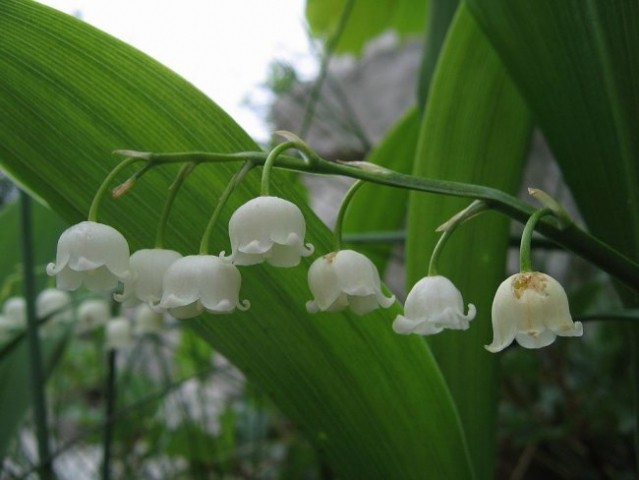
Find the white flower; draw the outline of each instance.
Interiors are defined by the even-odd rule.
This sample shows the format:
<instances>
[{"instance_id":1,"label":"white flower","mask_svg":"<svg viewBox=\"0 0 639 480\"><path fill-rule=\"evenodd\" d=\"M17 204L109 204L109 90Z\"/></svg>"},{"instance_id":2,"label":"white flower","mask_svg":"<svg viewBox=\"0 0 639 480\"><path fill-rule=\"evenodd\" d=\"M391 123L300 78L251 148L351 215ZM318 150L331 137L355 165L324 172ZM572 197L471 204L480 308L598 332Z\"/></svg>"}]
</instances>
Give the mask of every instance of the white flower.
<instances>
[{"instance_id":1,"label":"white flower","mask_svg":"<svg viewBox=\"0 0 639 480\"><path fill-rule=\"evenodd\" d=\"M169 311L175 318L184 319L193 317L205 310L212 313L231 313L237 308L244 310L248 309L250 304L245 299L241 304L238 297L241 285L241 278L239 270L227 260L211 255L190 255L182 258L173 263L166 271L163 282L163 294L158 306Z\"/></svg>"},{"instance_id":2,"label":"white flower","mask_svg":"<svg viewBox=\"0 0 639 480\"><path fill-rule=\"evenodd\" d=\"M304 218L299 208L294 204L281 198L269 196L260 196L249 201L237 209L233 214L229 222L229 233L232 250L232 260L235 265L251 265L266 262L278 267L292 267L298 265L302 257L310 256L315 251L311 244L304 245L306 226Z\"/></svg>"},{"instance_id":3,"label":"white flower","mask_svg":"<svg viewBox=\"0 0 639 480\"><path fill-rule=\"evenodd\" d=\"M105 347L108 349L116 349L128 347L133 343L133 339L131 323L129 319L125 317L117 317L108 321L106 325L105 336Z\"/></svg>"},{"instance_id":4,"label":"white flower","mask_svg":"<svg viewBox=\"0 0 639 480\"><path fill-rule=\"evenodd\" d=\"M136 309L134 315L134 333L137 335L142 335L150 333L161 333L164 328L164 314L154 310L147 304L141 304Z\"/></svg>"},{"instance_id":5,"label":"white flower","mask_svg":"<svg viewBox=\"0 0 639 480\"><path fill-rule=\"evenodd\" d=\"M6 300L3 306L4 326L10 330L25 329L27 322L26 301L23 297L19 297L11 297Z\"/></svg>"},{"instance_id":6,"label":"white flower","mask_svg":"<svg viewBox=\"0 0 639 480\"><path fill-rule=\"evenodd\" d=\"M352 250L340 250L323 256L315 260L308 271L308 284L314 299L306 303L306 307L309 313L315 313L319 311L338 311L350 307L355 314L363 315L381 306L388 309L394 302L395 296L385 297L381 290L381 281L375 265L365 256Z\"/></svg>"},{"instance_id":7,"label":"white flower","mask_svg":"<svg viewBox=\"0 0 639 480\"><path fill-rule=\"evenodd\" d=\"M182 255L176 251L165 249L143 249L135 252L131 255L129 263L130 275L123 280L124 289L122 294L114 294L114 299L119 302L123 302L124 306L132 306L141 302L152 303L158 303L162 296L163 280L164 274L170 265L182 257Z\"/></svg>"},{"instance_id":8,"label":"white flower","mask_svg":"<svg viewBox=\"0 0 639 480\"><path fill-rule=\"evenodd\" d=\"M57 275L57 288L64 290L75 290L83 284L92 291L105 291L113 288L127 275L129 267L129 249L126 239L115 229L107 225L89 221L84 221L69 228L63 232L58 242L56 262L47 265L47 272L50 276Z\"/></svg>"},{"instance_id":9,"label":"white flower","mask_svg":"<svg viewBox=\"0 0 639 480\"><path fill-rule=\"evenodd\" d=\"M503 350L515 340L524 348L540 348L552 344L557 336L582 336L583 328L580 322L573 323L569 310L568 299L562 286L552 277L540 272L525 272L513 275L504 281L498 288L493 301L492 310L493 342L485 348L493 353Z\"/></svg>"},{"instance_id":10,"label":"white flower","mask_svg":"<svg viewBox=\"0 0 639 480\"><path fill-rule=\"evenodd\" d=\"M426 276L416 283L407 296L404 308L404 315L397 315L392 327L395 332L401 334L408 334L429 335L439 333L445 328L461 330L469 329L469 322L475 318L477 308L472 304L468 304L468 314L464 316L464 305L461 293L448 278L441 276Z\"/></svg>"},{"instance_id":11,"label":"white flower","mask_svg":"<svg viewBox=\"0 0 639 480\"><path fill-rule=\"evenodd\" d=\"M36 315L38 319L48 318L51 324L57 322L65 322L73 320L72 300L70 295L65 291L54 288L49 288L41 291L36 300Z\"/></svg>"},{"instance_id":12,"label":"white flower","mask_svg":"<svg viewBox=\"0 0 639 480\"><path fill-rule=\"evenodd\" d=\"M111 309L109 303L104 299L93 298L85 300L79 305L77 310L78 324L79 329L85 331L104 325L111 317Z\"/></svg>"}]
</instances>

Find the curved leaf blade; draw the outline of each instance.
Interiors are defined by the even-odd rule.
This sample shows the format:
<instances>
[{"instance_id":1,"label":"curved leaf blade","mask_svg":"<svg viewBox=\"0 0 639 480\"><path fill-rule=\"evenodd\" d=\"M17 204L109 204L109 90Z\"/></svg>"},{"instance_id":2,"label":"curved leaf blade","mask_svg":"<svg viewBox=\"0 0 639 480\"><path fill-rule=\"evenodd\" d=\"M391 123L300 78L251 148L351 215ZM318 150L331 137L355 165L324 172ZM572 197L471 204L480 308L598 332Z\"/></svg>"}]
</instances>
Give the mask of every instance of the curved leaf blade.
<instances>
[{"instance_id":1,"label":"curved leaf blade","mask_svg":"<svg viewBox=\"0 0 639 480\"><path fill-rule=\"evenodd\" d=\"M552 1L468 0L469 7L499 54L532 111L553 151L583 215L593 233L634 259L639 258L639 164L639 146L636 123L639 113L639 8L637 2L624 0Z\"/></svg>"},{"instance_id":2,"label":"curved leaf blade","mask_svg":"<svg viewBox=\"0 0 639 480\"><path fill-rule=\"evenodd\" d=\"M281 271L265 266L243 269L243 297L249 297L253 305L250 311L225 317L208 316L185 322L241 368L301 426L340 476L374 478L469 477L469 464L459 454L465 451L463 435L445 383L427 347L418 339L395 338L389 327L397 308L356 319L347 314L308 316L303 305L308 296L305 270L311 262L305 261L301 267ZM220 109L185 82L140 53L81 23L35 4L15 0L3 2L0 14L0 132L0 161L13 175L45 199L71 222L81 220L99 183L115 163L105 153L120 147L157 151L204 150L220 152L257 149L251 139ZM224 188L236 166L229 165L199 166L180 194L171 215L168 246L186 253L196 251L202 229L219 193ZM116 202L104 201L99 220L115 225L129 240L133 249L150 246L165 193L176 167L159 169L146 175L130 193ZM272 174L272 191L301 205L318 253L327 252L331 245L330 233L302 202L299 189L291 186L288 175ZM259 191L257 174L250 174L224 210L211 250L215 252L227 248L225 225L231 211Z\"/></svg>"},{"instance_id":3,"label":"curved leaf blade","mask_svg":"<svg viewBox=\"0 0 639 480\"><path fill-rule=\"evenodd\" d=\"M432 84L422 125L414 170L415 175L487 185L512 193L517 192L531 128L530 114L495 53L463 4L455 16L441 54ZM495 426L497 402L497 357L484 350L483 345L490 343L492 335L490 312L492 297L499 283L503 280L510 223L507 218L486 214L458 228L447 244L438 263L438 273L450 278L461 291L465 301L476 305L478 313L469 330L464 332L451 331L439 334L428 339L453 395L465 428L471 457L478 478L492 478L495 453ZM407 281L411 286L426 273L431 253L439 236L434 229L469 204L468 200L419 194L410 194L407 249Z\"/></svg>"}]
</instances>

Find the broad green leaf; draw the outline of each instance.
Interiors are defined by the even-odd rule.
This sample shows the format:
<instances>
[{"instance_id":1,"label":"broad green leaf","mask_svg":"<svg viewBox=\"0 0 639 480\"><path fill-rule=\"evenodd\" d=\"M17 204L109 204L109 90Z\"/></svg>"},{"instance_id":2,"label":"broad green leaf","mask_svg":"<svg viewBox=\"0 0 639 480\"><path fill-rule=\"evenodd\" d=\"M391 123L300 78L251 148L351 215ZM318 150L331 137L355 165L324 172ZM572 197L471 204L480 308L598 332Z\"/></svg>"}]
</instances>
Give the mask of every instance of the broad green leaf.
<instances>
[{"instance_id":1,"label":"broad green leaf","mask_svg":"<svg viewBox=\"0 0 639 480\"><path fill-rule=\"evenodd\" d=\"M639 143L637 133L637 121L639 114L639 3L626 0L568 0L559 2L552 0L527 1L523 0L468 0L469 7L499 54L530 108L552 149L590 229L596 235L619 249L631 258L639 258Z\"/></svg>"},{"instance_id":2,"label":"broad green leaf","mask_svg":"<svg viewBox=\"0 0 639 480\"><path fill-rule=\"evenodd\" d=\"M253 303L250 311L227 316L204 316L185 323L241 368L288 415L300 425L337 474L344 478L468 478L470 474L462 431L445 383L426 345L420 339L396 337L389 326L399 307L360 318L345 314L308 316L304 306L310 295L305 283L310 258L296 268L282 270L266 266L244 267L242 295ZM79 221L85 217L94 191L117 161L107 153L118 148L158 151L206 150L220 152L257 149L253 141L218 107L183 80L135 50L76 20L30 2L13 0L1 2L0 13L0 161L11 174L40 195L68 221ZM217 198L238 165L200 165L185 183L170 217L167 245L186 254L197 251L200 236ZM104 200L98 219L117 227L129 239L132 249L151 246L160 208L177 167L157 169L146 174L129 194L116 201ZM331 234L310 211L288 175L272 173L272 193L298 202L308 221L308 237L319 255L331 249ZM226 224L233 209L259 192L258 172L251 173L224 210L211 246L211 253L228 250Z\"/></svg>"},{"instance_id":3,"label":"broad green leaf","mask_svg":"<svg viewBox=\"0 0 639 480\"><path fill-rule=\"evenodd\" d=\"M388 232L403 228L405 221L407 207L408 191L401 189L385 188L373 185L364 185L356 194L349 205L345 218L343 229L344 234L360 234L370 232ZM410 173L413 164L419 131L420 121L417 109L411 108L385 136L377 147L367 156L367 161L403 173ZM353 244L352 247L365 254L383 271L393 246L382 240L378 243L366 244Z\"/></svg>"},{"instance_id":4,"label":"broad green leaf","mask_svg":"<svg viewBox=\"0 0 639 480\"><path fill-rule=\"evenodd\" d=\"M639 4L632 0L568 0L559 2L548 0L530 2L523 0L468 0L469 7L499 54L532 111L554 154L590 231L634 260L639 258L639 140L636 121L639 117ZM635 378L631 379L636 398L635 455L639 457L639 327L629 326L632 346ZM619 291L627 307L639 307L639 295L621 287Z\"/></svg>"},{"instance_id":5,"label":"broad green leaf","mask_svg":"<svg viewBox=\"0 0 639 480\"><path fill-rule=\"evenodd\" d=\"M434 71L438 61L439 55L451 22L459 4L459 0L430 0L428 8L428 16L424 40L424 44L418 86L418 104L422 112L426 107L426 101L430 87Z\"/></svg>"},{"instance_id":6,"label":"broad green leaf","mask_svg":"<svg viewBox=\"0 0 639 480\"><path fill-rule=\"evenodd\" d=\"M491 47L462 4L452 24L435 73L422 126L414 173L422 176L475 183L495 187L511 193L517 191L523 162L527 149L531 125L529 112ZM450 278L461 291L465 301L476 305L478 313L467 332L449 331L428 338L454 396L465 430L472 460L478 478L492 478L495 452L496 384L497 357L482 348L492 340L490 306L496 286L503 280L509 233L509 220L494 213L487 213L458 228L445 248L439 262L439 273ZM435 228L469 204L468 200L420 194L410 194L407 253L407 279L410 286L426 273L431 252L438 238Z\"/></svg>"},{"instance_id":7,"label":"broad green leaf","mask_svg":"<svg viewBox=\"0 0 639 480\"><path fill-rule=\"evenodd\" d=\"M306 17L310 27L311 34L324 40L330 40L335 35L345 9L351 8L348 4L353 3L347 22L346 27L340 37L335 49L335 53L348 53L359 54L367 42L390 29L402 37L411 34L421 34L425 26L428 0L306 0Z\"/></svg>"}]
</instances>

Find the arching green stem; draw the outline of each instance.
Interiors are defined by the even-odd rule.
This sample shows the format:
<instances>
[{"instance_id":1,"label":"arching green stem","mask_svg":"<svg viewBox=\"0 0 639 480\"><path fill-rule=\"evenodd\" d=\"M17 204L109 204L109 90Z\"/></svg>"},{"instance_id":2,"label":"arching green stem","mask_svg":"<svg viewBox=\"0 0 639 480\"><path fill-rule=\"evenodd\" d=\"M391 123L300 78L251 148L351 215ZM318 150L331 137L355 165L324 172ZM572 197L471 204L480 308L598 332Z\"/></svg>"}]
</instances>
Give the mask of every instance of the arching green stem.
<instances>
[{"instance_id":1,"label":"arching green stem","mask_svg":"<svg viewBox=\"0 0 639 480\"><path fill-rule=\"evenodd\" d=\"M429 276L433 276L437 275L437 261L447 241L458 226L473 218L479 214L488 210L488 206L485 201L476 200L467 207L456 214L443 224L438 227L436 231L442 231L443 233L434 248L429 262L428 273Z\"/></svg>"},{"instance_id":2,"label":"arching green stem","mask_svg":"<svg viewBox=\"0 0 639 480\"><path fill-rule=\"evenodd\" d=\"M254 165L251 161L247 161L243 165L236 173L229 182L227 186L221 195L207 225L200 244L199 254L203 255L207 255L210 236L223 207L235 188Z\"/></svg>"},{"instance_id":3,"label":"arching green stem","mask_svg":"<svg viewBox=\"0 0 639 480\"><path fill-rule=\"evenodd\" d=\"M308 162L290 155L280 155L277 159L276 167L299 172L340 175L363 180L376 184L438 194L484 200L489 209L498 211L522 223L526 222L535 209L529 204L500 190L486 186L408 175L360 162L332 162L316 156L317 161ZM562 247L579 255L622 282L635 291L639 290L639 264L574 224L561 228L554 222L541 221L538 225L538 231ZM262 151L227 153L193 152L157 153L122 150L115 153L131 156L158 164L183 163L193 161L199 163L224 163L242 161L252 161L257 165L264 164L268 155Z\"/></svg>"},{"instance_id":4,"label":"arching green stem","mask_svg":"<svg viewBox=\"0 0 639 480\"><path fill-rule=\"evenodd\" d=\"M116 166L109 174L102 183L96 193L91 204L88 216L88 220L91 221L96 222L99 205L104 195L107 191L114 178L123 170L130 165L136 162L143 161L143 158L133 157L128 157Z\"/></svg>"},{"instance_id":5,"label":"arching green stem","mask_svg":"<svg viewBox=\"0 0 639 480\"><path fill-rule=\"evenodd\" d=\"M263 169L261 183L261 196L269 196L270 175L271 169L276 159L280 154L289 149L295 148L297 142L289 141L278 145L274 147L268 155L264 164Z\"/></svg>"},{"instance_id":6,"label":"arching green stem","mask_svg":"<svg viewBox=\"0 0 639 480\"><path fill-rule=\"evenodd\" d=\"M437 266L437 261L442 250L444 246L452 234L456 227L450 229L443 232L434 248L429 262L428 271L428 276L433 276L438 275Z\"/></svg>"},{"instance_id":7,"label":"arching green stem","mask_svg":"<svg viewBox=\"0 0 639 480\"><path fill-rule=\"evenodd\" d=\"M532 235L537 224L541 218L547 215L553 215L553 211L549 208L543 208L534 212L530 217L525 226L522 236L520 246L520 272L528 272L532 271L531 246Z\"/></svg>"},{"instance_id":8,"label":"arching green stem","mask_svg":"<svg viewBox=\"0 0 639 480\"><path fill-rule=\"evenodd\" d=\"M174 181L169 188L169 192L160 218L155 241L155 248L160 249L164 247L164 239L169 215L178 192L185 179L194 169L198 164L191 162L183 165L179 171Z\"/></svg>"},{"instance_id":9,"label":"arching green stem","mask_svg":"<svg viewBox=\"0 0 639 480\"><path fill-rule=\"evenodd\" d=\"M342 244L342 234L343 222L346 211L354 195L365 182L361 180L356 180L346 193L341 203L337 216L333 232L335 248L335 252L341 250Z\"/></svg>"}]
</instances>

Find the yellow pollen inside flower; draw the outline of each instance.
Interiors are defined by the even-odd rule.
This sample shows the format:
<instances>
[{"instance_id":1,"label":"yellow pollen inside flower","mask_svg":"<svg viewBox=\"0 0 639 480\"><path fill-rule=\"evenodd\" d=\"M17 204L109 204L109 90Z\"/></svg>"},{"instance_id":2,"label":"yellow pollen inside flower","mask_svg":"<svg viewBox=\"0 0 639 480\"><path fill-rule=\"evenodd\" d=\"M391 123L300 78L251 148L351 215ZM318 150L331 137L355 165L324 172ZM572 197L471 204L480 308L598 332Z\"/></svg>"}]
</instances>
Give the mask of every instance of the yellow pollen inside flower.
<instances>
[{"instance_id":1,"label":"yellow pollen inside flower","mask_svg":"<svg viewBox=\"0 0 639 480\"><path fill-rule=\"evenodd\" d=\"M526 290L532 290L541 295L547 295L545 293L547 282L543 275L540 275L535 272L529 272L525 273L522 273L514 277L512 281L512 286L515 297L519 300Z\"/></svg>"}]
</instances>

